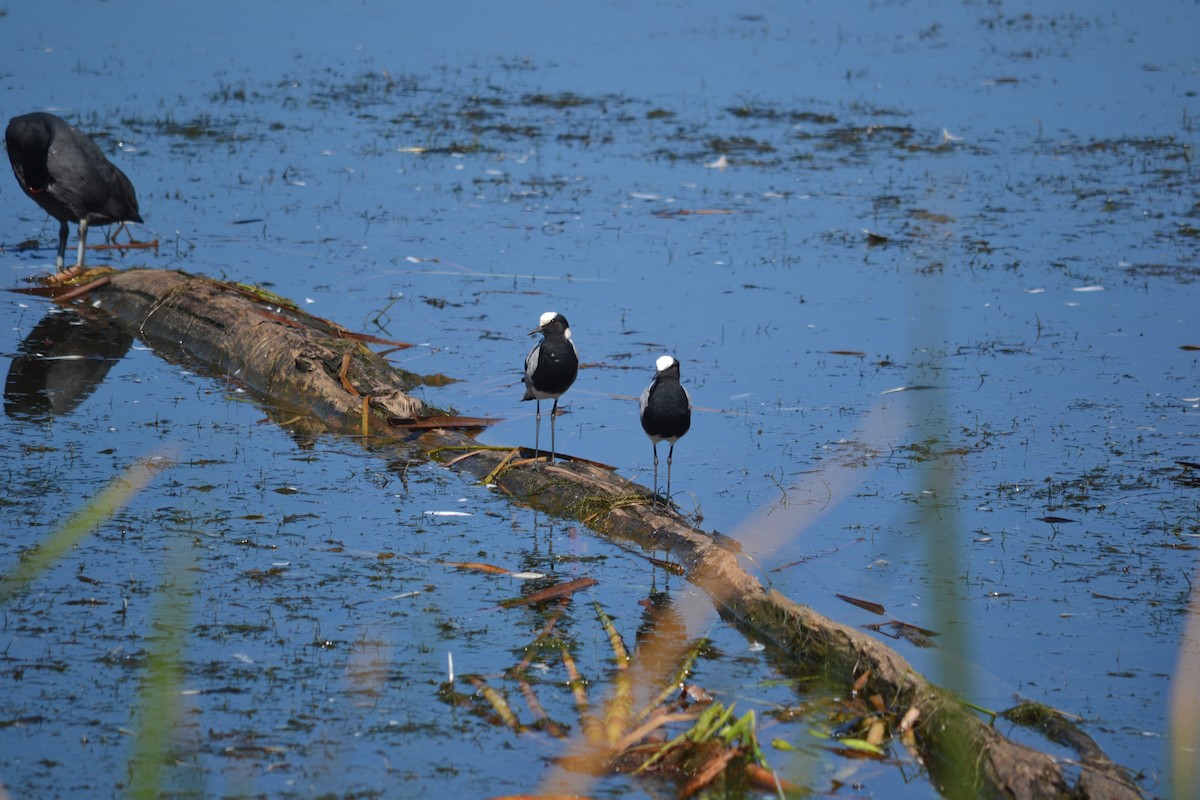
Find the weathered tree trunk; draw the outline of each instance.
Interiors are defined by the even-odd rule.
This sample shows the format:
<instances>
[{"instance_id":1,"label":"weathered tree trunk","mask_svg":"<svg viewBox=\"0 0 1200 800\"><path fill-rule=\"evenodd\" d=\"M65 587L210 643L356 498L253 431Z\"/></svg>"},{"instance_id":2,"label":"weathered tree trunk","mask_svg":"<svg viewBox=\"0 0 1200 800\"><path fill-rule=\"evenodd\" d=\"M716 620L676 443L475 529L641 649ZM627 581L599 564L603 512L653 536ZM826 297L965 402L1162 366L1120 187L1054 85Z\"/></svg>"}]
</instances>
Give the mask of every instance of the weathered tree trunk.
<instances>
[{"instance_id":1,"label":"weathered tree trunk","mask_svg":"<svg viewBox=\"0 0 1200 800\"><path fill-rule=\"evenodd\" d=\"M706 592L721 615L773 649L779 657L846 683L870 670L864 694L881 694L893 708L914 709L917 748L941 789L951 795L1026 798L1140 798L1142 793L1081 731L1056 739L1073 745L1080 754L1079 775L1073 786L1054 758L1006 738L952 696L922 678L898 653L858 630L833 622L765 587L739 566L736 544L691 528L677 515L651 507L648 490L600 466L582 461L557 462L536 470L513 460L514 451L479 449L466 433L438 428L420 431L398 425L396 420L440 413L406 394L420 379L398 370L337 327L227 284L174 272L133 270L111 275L109 282L89 293L88 303L106 312L168 357L184 354L264 395L270 402L318 420L331 431L404 439L453 469L485 479L518 502L579 521L603 536L671 553L683 567L687 578Z\"/></svg>"},{"instance_id":2,"label":"weathered tree trunk","mask_svg":"<svg viewBox=\"0 0 1200 800\"><path fill-rule=\"evenodd\" d=\"M90 293L90 303L109 314L167 357L182 353L205 364L208 368L270 398L271 402L316 418L335 431L361 430L363 397L367 397L373 432L381 433L386 419L415 416L424 405L407 394L421 380L395 369L337 327L281 303L274 303L246 289L178 272L131 270L109 276L110 283ZM339 376L344 359L350 356L345 379L359 394L349 392Z\"/></svg>"}]
</instances>

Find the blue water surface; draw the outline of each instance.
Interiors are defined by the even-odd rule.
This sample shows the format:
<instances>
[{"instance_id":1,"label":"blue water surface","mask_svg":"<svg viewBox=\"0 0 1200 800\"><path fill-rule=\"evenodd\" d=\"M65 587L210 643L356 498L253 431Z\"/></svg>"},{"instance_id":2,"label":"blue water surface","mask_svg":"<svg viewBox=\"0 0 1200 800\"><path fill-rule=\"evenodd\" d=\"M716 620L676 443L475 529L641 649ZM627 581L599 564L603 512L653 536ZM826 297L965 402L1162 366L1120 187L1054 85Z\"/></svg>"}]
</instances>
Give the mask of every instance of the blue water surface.
<instances>
[{"instance_id":1,"label":"blue water surface","mask_svg":"<svg viewBox=\"0 0 1200 800\"><path fill-rule=\"evenodd\" d=\"M299 2L152 4L117 1L12 6L0 20L6 59L0 105L6 116L49 109L87 130L135 182L146 223L133 231L159 248L91 258L262 284L343 325L418 345L391 356L401 368L460 379L424 397L467 413L505 418L480 438L493 444L531 443L532 409L518 402L527 333L547 308L567 314L585 365L558 421L559 446L648 484L652 457L633 403L663 352L677 355L697 408L692 432L675 448L674 500L705 527L737 536L779 590L850 626L885 621L837 599L837 593L885 604L891 617L941 633L936 649L889 641L919 669L989 709L1031 698L1081 716L1085 730L1152 795L1170 794L1168 716L1176 660L1198 656L1183 634L1196 571L1197 487L1181 462L1198 461L1195 287L1200 206L1195 171L1200 9L1193 3L758 2L466 3ZM89 398L67 414L3 418L9 535L0 544L3 570L134 462L160 456L175 463L6 609L0 672L13 724L0 729L0 778L15 796L119 795L139 721L137 688L167 597L179 600L191 633L179 758L166 783L194 795L422 794L448 780L461 797L533 791L559 749L552 737L514 734L437 700L451 650L461 672L502 673L545 620L495 609L523 584L452 569L438 562L484 562L601 582L592 595L634 633L648 597L670 579L571 524L539 517L442 470L331 437L289 436L240 387L134 345ZM696 678L729 698L779 709L802 695L761 685L774 668L739 634L696 614L688 631L719 642ZM788 778L827 791L835 779L878 797L930 797L936 790L888 764L846 762L814 746L772 758ZM0 183L8 287L50 268L57 227L9 181ZM41 300L11 293L0 306L9 356L49 310ZM563 622L601 676L609 651L589 605L581 600ZM638 796L639 783L613 777L595 791ZM694 591L675 578L668 588L681 604Z\"/></svg>"}]
</instances>

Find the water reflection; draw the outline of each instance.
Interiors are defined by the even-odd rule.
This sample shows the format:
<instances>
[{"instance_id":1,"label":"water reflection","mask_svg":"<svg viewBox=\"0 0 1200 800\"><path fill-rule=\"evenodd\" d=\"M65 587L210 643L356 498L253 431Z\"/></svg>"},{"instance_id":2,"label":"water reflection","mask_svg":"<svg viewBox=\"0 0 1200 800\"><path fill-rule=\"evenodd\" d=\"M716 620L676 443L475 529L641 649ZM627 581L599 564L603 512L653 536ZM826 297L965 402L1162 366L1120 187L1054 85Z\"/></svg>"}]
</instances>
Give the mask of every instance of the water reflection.
<instances>
[{"instance_id":1,"label":"water reflection","mask_svg":"<svg viewBox=\"0 0 1200 800\"><path fill-rule=\"evenodd\" d=\"M75 309L55 308L46 315L20 344L8 372L4 393L4 411L9 417L42 420L71 413L80 406L102 382L113 365L127 353L134 339L130 334L100 317L84 317Z\"/></svg>"}]
</instances>

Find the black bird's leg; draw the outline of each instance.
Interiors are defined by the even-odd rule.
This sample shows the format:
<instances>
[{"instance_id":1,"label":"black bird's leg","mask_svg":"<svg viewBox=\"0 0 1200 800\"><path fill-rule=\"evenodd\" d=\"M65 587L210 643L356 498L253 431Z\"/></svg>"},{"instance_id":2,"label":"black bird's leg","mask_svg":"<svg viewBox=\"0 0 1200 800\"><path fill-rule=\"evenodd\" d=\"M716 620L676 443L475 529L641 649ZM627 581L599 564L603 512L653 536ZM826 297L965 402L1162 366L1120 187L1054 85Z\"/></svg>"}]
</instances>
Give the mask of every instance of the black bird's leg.
<instances>
[{"instance_id":1,"label":"black bird's leg","mask_svg":"<svg viewBox=\"0 0 1200 800\"><path fill-rule=\"evenodd\" d=\"M535 452L534 456L535 462L540 458L540 422L541 418L540 405L540 399L535 399L536 408L535 445Z\"/></svg>"},{"instance_id":2,"label":"black bird's leg","mask_svg":"<svg viewBox=\"0 0 1200 800\"><path fill-rule=\"evenodd\" d=\"M658 469L657 442L652 442L653 456L653 463L654 481L652 491L652 506L657 504L657 479Z\"/></svg>"},{"instance_id":3,"label":"black bird's leg","mask_svg":"<svg viewBox=\"0 0 1200 800\"><path fill-rule=\"evenodd\" d=\"M667 461L667 488L666 501L669 508L671 501L671 492L670 488L671 482L671 470L673 454L673 443L671 443Z\"/></svg>"},{"instance_id":4,"label":"black bird's leg","mask_svg":"<svg viewBox=\"0 0 1200 800\"><path fill-rule=\"evenodd\" d=\"M59 238L56 262L56 269L61 271L64 267L65 261L65 253L69 231L68 223L65 219L60 222Z\"/></svg>"},{"instance_id":5,"label":"black bird's leg","mask_svg":"<svg viewBox=\"0 0 1200 800\"><path fill-rule=\"evenodd\" d=\"M88 226L86 219L81 219L78 226L79 230L79 241L76 268L82 271L85 261L85 251Z\"/></svg>"}]
</instances>

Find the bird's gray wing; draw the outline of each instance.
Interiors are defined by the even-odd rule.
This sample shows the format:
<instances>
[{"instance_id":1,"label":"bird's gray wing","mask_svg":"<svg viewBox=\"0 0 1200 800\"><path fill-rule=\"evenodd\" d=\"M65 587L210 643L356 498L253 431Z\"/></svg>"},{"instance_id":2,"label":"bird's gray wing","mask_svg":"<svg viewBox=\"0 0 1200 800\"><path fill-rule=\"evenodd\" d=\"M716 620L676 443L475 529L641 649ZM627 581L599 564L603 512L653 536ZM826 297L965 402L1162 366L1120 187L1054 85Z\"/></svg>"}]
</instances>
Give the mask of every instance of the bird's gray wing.
<instances>
[{"instance_id":1,"label":"bird's gray wing","mask_svg":"<svg viewBox=\"0 0 1200 800\"><path fill-rule=\"evenodd\" d=\"M645 388L639 399L639 412L640 414L644 413L648 405L651 391L655 383L653 382Z\"/></svg>"}]
</instances>

